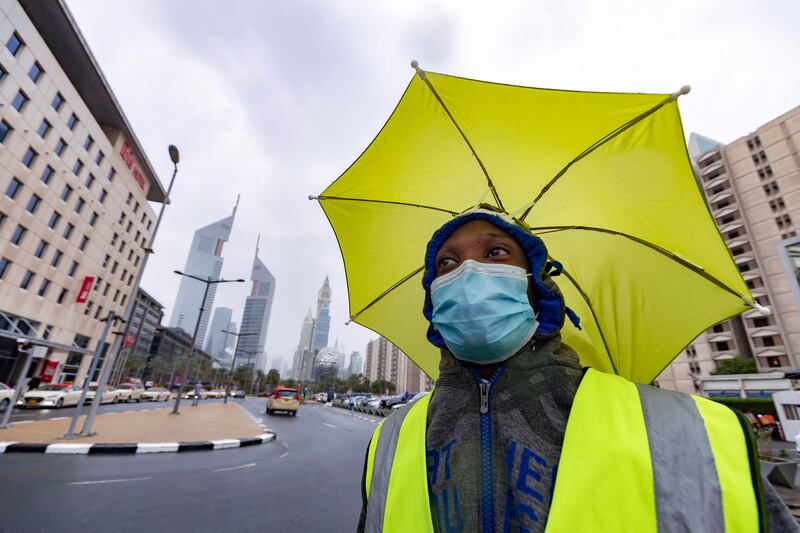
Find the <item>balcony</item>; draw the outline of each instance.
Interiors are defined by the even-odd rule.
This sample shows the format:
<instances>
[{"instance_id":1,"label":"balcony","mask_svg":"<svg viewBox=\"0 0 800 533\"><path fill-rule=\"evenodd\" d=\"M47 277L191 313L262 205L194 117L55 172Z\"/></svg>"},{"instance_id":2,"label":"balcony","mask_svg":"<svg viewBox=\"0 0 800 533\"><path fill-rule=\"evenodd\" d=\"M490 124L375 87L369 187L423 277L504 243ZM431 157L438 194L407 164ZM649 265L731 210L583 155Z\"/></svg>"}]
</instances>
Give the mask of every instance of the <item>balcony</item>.
<instances>
[{"instance_id":1,"label":"balcony","mask_svg":"<svg viewBox=\"0 0 800 533\"><path fill-rule=\"evenodd\" d=\"M729 332L722 331L724 332L710 334L706 340L712 343L716 342L729 341L733 340L733 335ZM713 350L713 345L712 348Z\"/></svg>"},{"instance_id":2,"label":"balcony","mask_svg":"<svg viewBox=\"0 0 800 533\"><path fill-rule=\"evenodd\" d=\"M704 182L704 188L708 190L708 189L712 189L717 186L726 183L728 179L727 175L723 174L723 175L717 177L707 182Z\"/></svg>"},{"instance_id":3,"label":"balcony","mask_svg":"<svg viewBox=\"0 0 800 533\"><path fill-rule=\"evenodd\" d=\"M718 149L712 149L704 154L699 158L697 160L698 164L702 165L701 164L712 159L716 156L719 156L720 153Z\"/></svg>"},{"instance_id":4,"label":"balcony","mask_svg":"<svg viewBox=\"0 0 800 533\"><path fill-rule=\"evenodd\" d=\"M743 227L743 224L738 219L726 224L719 226L719 231L723 234ZM733 212L737 208L732 208Z\"/></svg>"},{"instance_id":5,"label":"balcony","mask_svg":"<svg viewBox=\"0 0 800 533\"><path fill-rule=\"evenodd\" d=\"M722 161L720 160L717 162L711 163L710 165L701 169L700 172L701 176L705 176L715 170L722 169L723 165ZM723 172L724 174L724 169Z\"/></svg>"},{"instance_id":6,"label":"balcony","mask_svg":"<svg viewBox=\"0 0 800 533\"><path fill-rule=\"evenodd\" d=\"M709 204L713 204L730 198L734 195L730 189L726 189L712 196L708 199ZM729 205L735 205L735 198L734 201Z\"/></svg>"},{"instance_id":7,"label":"balcony","mask_svg":"<svg viewBox=\"0 0 800 533\"><path fill-rule=\"evenodd\" d=\"M777 330L771 329L770 330L771 326L764 326L766 327L759 328L753 333L750 335L753 337L765 337L776 336L780 333ZM750 329L756 329L755 327Z\"/></svg>"}]
</instances>

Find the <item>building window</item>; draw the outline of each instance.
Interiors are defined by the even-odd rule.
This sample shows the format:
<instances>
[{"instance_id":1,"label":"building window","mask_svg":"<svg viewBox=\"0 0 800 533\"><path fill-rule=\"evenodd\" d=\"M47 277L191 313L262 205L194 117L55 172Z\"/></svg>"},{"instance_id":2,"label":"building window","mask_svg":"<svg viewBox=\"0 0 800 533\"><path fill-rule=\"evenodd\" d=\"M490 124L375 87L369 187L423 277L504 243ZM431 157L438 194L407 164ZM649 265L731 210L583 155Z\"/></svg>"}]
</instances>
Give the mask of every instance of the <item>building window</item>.
<instances>
[{"instance_id":1,"label":"building window","mask_svg":"<svg viewBox=\"0 0 800 533\"><path fill-rule=\"evenodd\" d=\"M82 170L84 166L83 162L80 160L76 160L76 161L72 169L73 174L77 176L79 175Z\"/></svg>"},{"instance_id":2,"label":"building window","mask_svg":"<svg viewBox=\"0 0 800 533\"><path fill-rule=\"evenodd\" d=\"M43 279L38 292L38 296L44 297L45 296L50 284L50 281L45 278L43 278Z\"/></svg>"},{"instance_id":3,"label":"building window","mask_svg":"<svg viewBox=\"0 0 800 533\"><path fill-rule=\"evenodd\" d=\"M45 119L43 119L39 126L37 130L38 135L44 140L46 136L52 127L52 125Z\"/></svg>"},{"instance_id":4,"label":"building window","mask_svg":"<svg viewBox=\"0 0 800 533\"><path fill-rule=\"evenodd\" d=\"M120 253L124 252L126 245L125 241L122 241L120 244L119 251Z\"/></svg>"},{"instance_id":5,"label":"building window","mask_svg":"<svg viewBox=\"0 0 800 533\"><path fill-rule=\"evenodd\" d=\"M48 243L42 239L39 244L38 244L34 254L36 258L41 258L43 254L46 250L48 246Z\"/></svg>"},{"instance_id":6,"label":"building window","mask_svg":"<svg viewBox=\"0 0 800 533\"><path fill-rule=\"evenodd\" d=\"M118 262L116 261L115 260L112 266L111 273L112 275L115 274L118 268Z\"/></svg>"},{"instance_id":7,"label":"building window","mask_svg":"<svg viewBox=\"0 0 800 533\"><path fill-rule=\"evenodd\" d=\"M126 230L129 233L131 231L132 225L132 221L129 221L127 225Z\"/></svg>"},{"instance_id":8,"label":"building window","mask_svg":"<svg viewBox=\"0 0 800 533\"><path fill-rule=\"evenodd\" d=\"M99 216L97 212L93 212L90 218L90 223L89 221L90 226L94 227Z\"/></svg>"},{"instance_id":9,"label":"building window","mask_svg":"<svg viewBox=\"0 0 800 533\"><path fill-rule=\"evenodd\" d=\"M35 60L28 72L29 77L35 84L39 79L43 71L41 65Z\"/></svg>"},{"instance_id":10,"label":"building window","mask_svg":"<svg viewBox=\"0 0 800 533\"><path fill-rule=\"evenodd\" d=\"M27 290L30 284L34 277L34 273L33 272L28 270L24 275L21 282L20 287L23 289Z\"/></svg>"},{"instance_id":11,"label":"building window","mask_svg":"<svg viewBox=\"0 0 800 533\"><path fill-rule=\"evenodd\" d=\"M24 42L18 34L17 32L13 32L6 43L6 47L13 57L17 55L17 54L24 44Z\"/></svg>"},{"instance_id":12,"label":"building window","mask_svg":"<svg viewBox=\"0 0 800 533\"><path fill-rule=\"evenodd\" d=\"M130 191L128 194L128 196L126 201L126 205L130 205L130 204L133 199L133 195Z\"/></svg>"},{"instance_id":13,"label":"building window","mask_svg":"<svg viewBox=\"0 0 800 533\"><path fill-rule=\"evenodd\" d=\"M100 314L102 313L103 308L102 306L98 306L95 312L94 317L96 319L98 319Z\"/></svg>"},{"instance_id":14,"label":"building window","mask_svg":"<svg viewBox=\"0 0 800 533\"><path fill-rule=\"evenodd\" d=\"M30 147L26 151L23 157L22 162L27 168L31 168L38 156L38 153Z\"/></svg>"},{"instance_id":15,"label":"building window","mask_svg":"<svg viewBox=\"0 0 800 533\"><path fill-rule=\"evenodd\" d=\"M18 246L24 237L28 229L21 225L18 225L15 229L11 239L11 243Z\"/></svg>"},{"instance_id":16,"label":"building window","mask_svg":"<svg viewBox=\"0 0 800 533\"><path fill-rule=\"evenodd\" d=\"M766 317L757 317L753 319L753 326L758 328L763 327L767 327L769 324L769 319Z\"/></svg>"},{"instance_id":17,"label":"building window","mask_svg":"<svg viewBox=\"0 0 800 533\"><path fill-rule=\"evenodd\" d=\"M56 145L54 151L55 154L60 157L63 153L66 146L66 143L63 138L59 138L59 140Z\"/></svg>"},{"instance_id":18,"label":"building window","mask_svg":"<svg viewBox=\"0 0 800 533\"><path fill-rule=\"evenodd\" d=\"M0 143L4 142L8 135L13 129L9 123L4 120L0 120Z\"/></svg>"},{"instance_id":19,"label":"building window","mask_svg":"<svg viewBox=\"0 0 800 533\"><path fill-rule=\"evenodd\" d=\"M57 304L62 304L68 292L67 288L62 288L62 289L57 299Z\"/></svg>"},{"instance_id":20,"label":"building window","mask_svg":"<svg viewBox=\"0 0 800 533\"><path fill-rule=\"evenodd\" d=\"M54 268L58 266L63 255L63 254L60 250L56 249L57 250L54 250L53 256L50 265Z\"/></svg>"},{"instance_id":21,"label":"building window","mask_svg":"<svg viewBox=\"0 0 800 533\"><path fill-rule=\"evenodd\" d=\"M92 291L98 291L102 283L102 278L98 276L95 280Z\"/></svg>"},{"instance_id":22,"label":"building window","mask_svg":"<svg viewBox=\"0 0 800 533\"><path fill-rule=\"evenodd\" d=\"M121 306L124 306L127 299L127 295L123 295L121 300L120 303Z\"/></svg>"},{"instance_id":23,"label":"building window","mask_svg":"<svg viewBox=\"0 0 800 533\"><path fill-rule=\"evenodd\" d=\"M79 121L77 117L74 113L71 113L66 123L69 130L74 131L75 126L77 125Z\"/></svg>"},{"instance_id":24,"label":"building window","mask_svg":"<svg viewBox=\"0 0 800 533\"><path fill-rule=\"evenodd\" d=\"M106 282L106 285L103 291L103 296L107 296L108 293L110 288L110 282Z\"/></svg>"},{"instance_id":25,"label":"building window","mask_svg":"<svg viewBox=\"0 0 800 533\"><path fill-rule=\"evenodd\" d=\"M48 226L49 228L54 229L57 225L61 217L62 216L58 213L54 211L49 221Z\"/></svg>"},{"instance_id":26,"label":"building window","mask_svg":"<svg viewBox=\"0 0 800 533\"><path fill-rule=\"evenodd\" d=\"M19 191L21 190L22 186L22 182L13 177L6 190L6 196L10 198L10 199L14 199Z\"/></svg>"},{"instance_id":27,"label":"building window","mask_svg":"<svg viewBox=\"0 0 800 533\"><path fill-rule=\"evenodd\" d=\"M70 223L68 223L65 228L65 229L63 233L63 238L67 240L69 240L74 229L74 225Z\"/></svg>"},{"instance_id":28,"label":"building window","mask_svg":"<svg viewBox=\"0 0 800 533\"><path fill-rule=\"evenodd\" d=\"M68 271L68 275L73 278L79 266L79 264L77 261L73 261Z\"/></svg>"},{"instance_id":29,"label":"building window","mask_svg":"<svg viewBox=\"0 0 800 533\"><path fill-rule=\"evenodd\" d=\"M51 103L51 105L54 110L59 111L64 103L64 99L63 95L59 92L57 92L53 99Z\"/></svg>"},{"instance_id":30,"label":"building window","mask_svg":"<svg viewBox=\"0 0 800 533\"><path fill-rule=\"evenodd\" d=\"M770 168L772 167L768 165L764 167L764 171L765 171L767 177L773 177L773 170Z\"/></svg>"},{"instance_id":31,"label":"building window","mask_svg":"<svg viewBox=\"0 0 800 533\"><path fill-rule=\"evenodd\" d=\"M89 173L86 179L85 183L85 187L90 190L91 190L92 187L95 181L95 177L90 173Z\"/></svg>"},{"instance_id":32,"label":"building window","mask_svg":"<svg viewBox=\"0 0 800 533\"><path fill-rule=\"evenodd\" d=\"M115 245L119 237L120 236L116 233L114 233L110 244L113 246Z\"/></svg>"},{"instance_id":33,"label":"building window","mask_svg":"<svg viewBox=\"0 0 800 533\"><path fill-rule=\"evenodd\" d=\"M2 212L0 212L0 227L2 227L2 226L7 218L8 218L6 214Z\"/></svg>"},{"instance_id":34,"label":"building window","mask_svg":"<svg viewBox=\"0 0 800 533\"><path fill-rule=\"evenodd\" d=\"M127 258L128 262L130 262L133 256L134 250L132 249L128 251L130 252L129 253Z\"/></svg>"},{"instance_id":35,"label":"building window","mask_svg":"<svg viewBox=\"0 0 800 533\"><path fill-rule=\"evenodd\" d=\"M725 351L729 350L729 345L727 341L719 341L721 342L717 342L713 343L715 351Z\"/></svg>"},{"instance_id":36,"label":"building window","mask_svg":"<svg viewBox=\"0 0 800 533\"><path fill-rule=\"evenodd\" d=\"M138 267L139 261L140 261L140 257L138 256L137 255L134 261L134 267Z\"/></svg>"},{"instance_id":37,"label":"building window","mask_svg":"<svg viewBox=\"0 0 800 533\"><path fill-rule=\"evenodd\" d=\"M764 185L763 189L765 193L766 194L770 196L772 195L780 192L780 190L776 182L771 182Z\"/></svg>"},{"instance_id":38,"label":"building window","mask_svg":"<svg viewBox=\"0 0 800 533\"><path fill-rule=\"evenodd\" d=\"M0 64L0 81L2 81L7 76L7 72Z\"/></svg>"},{"instance_id":39,"label":"building window","mask_svg":"<svg viewBox=\"0 0 800 533\"><path fill-rule=\"evenodd\" d=\"M74 209L76 213L80 214L85 204L85 201L80 197L78 197Z\"/></svg>"},{"instance_id":40,"label":"building window","mask_svg":"<svg viewBox=\"0 0 800 533\"><path fill-rule=\"evenodd\" d=\"M38 207L41 202L41 198L36 194L32 194L27 205L26 210L32 214L36 211Z\"/></svg>"},{"instance_id":41,"label":"building window","mask_svg":"<svg viewBox=\"0 0 800 533\"><path fill-rule=\"evenodd\" d=\"M106 268L110 260L110 255L106 254L102 264L103 269L104 268Z\"/></svg>"},{"instance_id":42,"label":"building window","mask_svg":"<svg viewBox=\"0 0 800 533\"><path fill-rule=\"evenodd\" d=\"M29 100L28 96L21 90L19 90L12 101L12 107L16 110L21 113L23 109Z\"/></svg>"},{"instance_id":43,"label":"building window","mask_svg":"<svg viewBox=\"0 0 800 533\"><path fill-rule=\"evenodd\" d=\"M121 290L117 289L112 299L112 301L116 303L120 295L120 291Z\"/></svg>"},{"instance_id":44,"label":"building window","mask_svg":"<svg viewBox=\"0 0 800 533\"><path fill-rule=\"evenodd\" d=\"M94 144L94 139L93 139L90 134L86 139L83 145L84 150L88 152Z\"/></svg>"},{"instance_id":45,"label":"building window","mask_svg":"<svg viewBox=\"0 0 800 533\"><path fill-rule=\"evenodd\" d=\"M772 347L776 345L776 343L774 337L764 337L763 336L762 341L763 346L768 347Z\"/></svg>"},{"instance_id":46,"label":"building window","mask_svg":"<svg viewBox=\"0 0 800 533\"><path fill-rule=\"evenodd\" d=\"M0 257L0 279L2 279L7 271L8 267L11 263L11 261L6 258L2 257Z\"/></svg>"},{"instance_id":47,"label":"building window","mask_svg":"<svg viewBox=\"0 0 800 533\"><path fill-rule=\"evenodd\" d=\"M71 195L73 191L72 187L68 185L65 185L64 189L62 190L61 199L65 202L67 202L71 196Z\"/></svg>"},{"instance_id":48,"label":"building window","mask_svg":"<svg viewBox=\"0 0 800 533\"><path fill-rule=\"evenodd\" d=\"M103 152L101 151L103 150L99 150L98 153L95 158L95 164L99 166L101 164L105 157Z\"/></svg>"},{"instance_id":49,"label":"building window","mask_svg":"<svg viewBox=\"0 0 800 533\"><path fill-rule=\"evenodd\" d=\"M104 203L108 193L107 192L105 189L102 189L99 199L100 203Z\"/></svg>"},{"instance_id":50,"label":"building window","mask_svg":"<svg viewBox=\"0 0 800 533\"><path fill-rule=\"evenodd\" d=\"M83 235L81 239L79 246L79 251L84 251L90 240L87 236Z\"/></svg>"},{"instance_id":51,"label":"building window","mask_svg":"<svg viewBox=\"0 0 800 533\"><path fill-rule=\"evenodd\" d=\"M48 184L50 179L54 173L54 169L49 165L46 165L42 173L41 178L40 178L43 183Z\"/></svg>"},{"instance_id":52,"label":"building window","mask_svg":"<svg viewBox=\"0 0 800 533\"><path fill-rule=\"evenodd\" d=\"M125 222L126 218L126 214L123 212L122 212L118 221L118 224L122 225Z\"/></svg>"},{"instance_id":53,"label":"building window","mask_svg":"<svg viewBox=\"0 0 800 533\"><path fill-rule=\"evenodd\" d=\"M787 420L800 420L800 405L794 404L783 404L784 412Z\"/></svg>"}]
</instances>

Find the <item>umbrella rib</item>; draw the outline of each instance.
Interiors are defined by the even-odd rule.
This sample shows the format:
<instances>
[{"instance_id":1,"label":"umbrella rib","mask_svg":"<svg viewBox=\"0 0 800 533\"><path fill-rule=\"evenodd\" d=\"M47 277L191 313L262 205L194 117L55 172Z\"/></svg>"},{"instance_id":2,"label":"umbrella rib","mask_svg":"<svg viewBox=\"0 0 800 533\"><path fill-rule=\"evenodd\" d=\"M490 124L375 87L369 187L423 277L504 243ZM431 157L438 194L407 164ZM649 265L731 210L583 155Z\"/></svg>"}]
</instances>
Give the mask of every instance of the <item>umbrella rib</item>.
<instances>
[{"instance_id":1,"label":"umbrella rib","mask_svg":"<svg viewBox=\"0 0 800 533\"><path fill-rule=\"evenodd\" d=\"M675 100L677 95L671 95L660 102L651 108L616 128L599 139L574 158L561 169L542 189L535 198L528 206L518 220L524 220L536 204L565 173L576 163L590 154L598 148L632 127L654 113L665 105Z\"/></svg>"},{"instance_id":2,"label":"umbrella rib","mask_svg":"<svg viewBox=\"0 0 800 533\"><path fill-rule=\"evenodd\" d=\"M426 73L413 62L412 64L421 80L425 83L432 93L435 98L438 102L467 145L476 161L479 165L487 181L488 186L498 207L505 212L505 209L493 182L484 164L471 143L434 87L427 77Z\"/></svg>"},{"instance_id":3,"label":"umbrella rib","mask_svg":"<svg viewBox=\"0 0 800 533\"><path fill-rule=\"evenodd\" d=\"M379 295L359 311L349 317L348 324L379 301L384 297L420 272L424 270L424 266L421 266L402 278Z\"/></svg>"},{"instance_id":4,"label":"umbrella rib","mask_svg":"<svg viewBox=\"0 0 800 533\"><path fill-rule=\"evenodd\" d=\"M635 236L614 230L595 227L574 225L576 226L552 226L531 228L532 231L542 230L547 232L569 230L577 230L590 231L609 234L623 237L649 248L678 263L699 275L729 293L746 302L745 297L735 291L700 267L684 259L667 249Z\"/></svg>"},{"instance_id":5,"label":"umbrella rib","mask_svg":"<svg viewBox=\"0 0 800 533\"><path fill-rule=\"evenodd\" d=\"M328 196L321 195L314 197L309 197L318 201L327 200L352 201L357 202L377 203L382 204L406 206L411 207L427 209L447 213L453 216L459 215L459 212L437 207L419 204L384 200L367 199L346 197Z\"/></svg>"},{"instance_id":6,"label":"umbrella rib","mask_svg":"<svg viewBox=\"0 0 800 533\"><path fill-rule=\"evenodd\" d=\"M562 268L561 272L573 285L582 297L588 307L596 326L606 352L610 363L615 374L620 375L615 364L609 348L606 339L599 321L587 294L583 290L571 274L567 270Z\"/></svg>"}]
</instances>

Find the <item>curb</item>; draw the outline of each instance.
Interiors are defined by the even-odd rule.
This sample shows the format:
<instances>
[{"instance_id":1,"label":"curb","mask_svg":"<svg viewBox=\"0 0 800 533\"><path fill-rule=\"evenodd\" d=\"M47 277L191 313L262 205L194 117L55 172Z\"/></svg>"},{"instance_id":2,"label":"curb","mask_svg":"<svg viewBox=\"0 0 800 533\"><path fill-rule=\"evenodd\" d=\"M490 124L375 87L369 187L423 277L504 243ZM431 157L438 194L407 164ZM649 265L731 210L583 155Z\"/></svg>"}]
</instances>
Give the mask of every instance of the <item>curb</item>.
<instances>
[{"instance_id":1,"label":"curb","mask_svg":"<svg viewBox=\"0 0 800 533\"><path fill-rule=\"evenodd\" d=\"M81 443L23 443L11 441L0 441L0 453L30 453L63 454L106 455L182 452L228 449L262 444L270 442L276 439L276 434L272 431L255 436L236 439L225 439L209 441L186 442L136 443L107 444Z\"/></svg>"}]
</instances>

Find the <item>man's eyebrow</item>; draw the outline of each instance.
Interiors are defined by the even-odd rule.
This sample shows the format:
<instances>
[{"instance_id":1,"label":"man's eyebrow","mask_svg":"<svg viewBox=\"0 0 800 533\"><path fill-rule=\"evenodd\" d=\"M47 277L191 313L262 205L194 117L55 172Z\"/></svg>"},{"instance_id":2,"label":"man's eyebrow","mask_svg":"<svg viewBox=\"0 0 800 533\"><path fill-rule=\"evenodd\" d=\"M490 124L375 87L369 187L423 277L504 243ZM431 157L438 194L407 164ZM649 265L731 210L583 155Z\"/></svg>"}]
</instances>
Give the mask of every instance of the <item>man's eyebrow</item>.
<instances>
[{"instance_id":1,"label":"man's eyebrow","mask_svg":"<svg viewBox=\"0 0 800 533\"><path fill-rule=\"evenodd\" d=\"M484 232L480 234L483 236L487 236L499 238L513 239L510 235L503 233L488 232Z\"/></svg>"}]
</instances>

